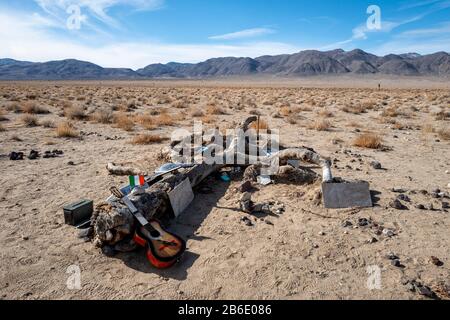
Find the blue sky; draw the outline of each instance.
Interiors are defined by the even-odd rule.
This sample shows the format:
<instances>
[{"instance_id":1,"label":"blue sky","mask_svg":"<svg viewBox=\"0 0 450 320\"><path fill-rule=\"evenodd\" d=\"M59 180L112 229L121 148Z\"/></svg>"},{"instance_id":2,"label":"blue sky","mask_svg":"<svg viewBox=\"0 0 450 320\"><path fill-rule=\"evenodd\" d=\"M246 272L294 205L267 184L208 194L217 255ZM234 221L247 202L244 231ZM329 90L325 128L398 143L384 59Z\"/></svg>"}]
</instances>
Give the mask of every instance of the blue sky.
<instances>
[{"instance_id":1,"label":"blue sky","mask_svg":"<svg viewBox=\"0 0 450 320\"><path fill-rule=\"evenodd\" d=\"M298 0L80 0L24 0L18 1L0 0L0 35L2 42L0 57L7 57L21 60L44 61L72 58L90 61L106 67L130 67L136 69L152 63L183 62L198 62L212 57L229 56L247 56L254 57L267 54L293 53L305 49L327 50L341 48L348 50L359 48L380 55L391 53L418 52L423 54L441 51L450 51L450 0L418 0L414 1L374 0L318 0L314 1ZM367 27L368 14L367 8L371 5L377 5L381 11L381 28L371 29Z\"/></svg>"}]
</instances>

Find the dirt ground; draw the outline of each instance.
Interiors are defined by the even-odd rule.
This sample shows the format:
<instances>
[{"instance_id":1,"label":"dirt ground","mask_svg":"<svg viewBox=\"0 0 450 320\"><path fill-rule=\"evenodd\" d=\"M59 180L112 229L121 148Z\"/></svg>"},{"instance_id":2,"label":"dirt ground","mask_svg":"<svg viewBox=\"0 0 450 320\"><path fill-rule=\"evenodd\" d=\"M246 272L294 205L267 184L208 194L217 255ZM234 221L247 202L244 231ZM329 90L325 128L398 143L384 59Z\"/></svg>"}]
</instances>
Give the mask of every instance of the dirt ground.
<instances>
[{"instance_id":1,"label":"dirt ground","mask_svg":"<svg viewBox=\"0 0 450 320\"><path fill-rule=\"evenodd\" d=\"M407 281L415 280L432 289L438 298L447 298L450 284L450 213L446 206L450 180L450 95L448 82L428 82L420 89L420 81L385 82L380 91L373 82L340 83L315 81L309 84L305 82L268 84L239 82L46 82L0 83L0 255L0 299L428 299L423 295L409 290ZM307 146L332 159L334 176L369 181L375 206L367 209L326 210L313 199L320 185L273 184L259 189L254 195L254 201L280 201L286 206L286 213L277 216L253 217L238 211L239 177L228 183L212 178L205 183L213 188L214 194L196 194L195 201L169 228L187 240L188 250L178 265L164 272L149 266L142 251L106 257L90 243L78 238L78 230L64 224L62 206L80 199L92 199L97 204L109 196L108 187L124 185L128 178L109 175L105 167L108 162L136 161L154 170L162 164L156 157L175 128L191 129L194 119L201 120L209 127L230 128L247 116L258 113L271 129L280 129L281 141L286 146ZM81 268L81 290L72 290L67 287L68 269L72 264ZM359 226L358 222L362 217L396 232L392 237L376 234L371 226ZM403 188L410 201L401 201L409 210L397 210L388 205L400 194L392 192L392 188ZM61 157L30 159L25 158L32 149L42 153L56 149L65 152ZM371 290L367 284L374 268L380 271L381 287ZM372 150L363 138L362 148L355 145L355 139L370 136L377 142ZM24 160L10 161L9 154L14 151L26 153ZM392 253L399 257L401 267L395 266L387 256ZM138 144L144 134L157 143ZM240 219L248 216L255 225L247 227ZM380 162L383 168L377 171L371 165L372 160ZM443 199L432 193L435 189L441 189ZM431 256L443 262L439 266L432 263ZM346 220L353 225L344 227Z\"/></svg>"}]
</instances>

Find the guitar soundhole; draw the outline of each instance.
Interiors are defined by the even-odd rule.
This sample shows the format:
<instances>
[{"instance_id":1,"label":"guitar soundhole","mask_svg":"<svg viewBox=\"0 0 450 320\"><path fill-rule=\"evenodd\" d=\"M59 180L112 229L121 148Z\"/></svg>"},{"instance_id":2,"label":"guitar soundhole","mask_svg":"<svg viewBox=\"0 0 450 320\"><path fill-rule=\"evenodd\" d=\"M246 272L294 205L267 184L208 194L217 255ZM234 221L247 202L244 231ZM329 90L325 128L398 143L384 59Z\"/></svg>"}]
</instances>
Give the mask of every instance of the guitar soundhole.
<instances>
[{"instance_id":1,"label":"guitar soundhole","mask_svg":"<svg viewBox=\"0 0 450 320\"><path fill-rule=\"evenodd\" d=\"M150 234L152 238L158 238L160 237L160 233L159 232L155 230L156 231L151 231Z\"/></svg>"}]
</instances>

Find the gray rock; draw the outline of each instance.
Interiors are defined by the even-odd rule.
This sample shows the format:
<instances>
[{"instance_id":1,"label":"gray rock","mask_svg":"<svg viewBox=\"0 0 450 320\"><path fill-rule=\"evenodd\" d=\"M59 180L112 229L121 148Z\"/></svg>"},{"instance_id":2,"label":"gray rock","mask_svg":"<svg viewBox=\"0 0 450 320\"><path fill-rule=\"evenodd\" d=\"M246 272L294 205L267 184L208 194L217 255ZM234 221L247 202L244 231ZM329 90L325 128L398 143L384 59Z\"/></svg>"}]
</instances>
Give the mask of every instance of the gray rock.
<instances>
[{"instance_id":1,"label":"gray rock","mask_svg":"<svg viewBox=\"0 0 450 320\"><path fill-rule=\"evenodd\" d=\"M399 187L395 187L391 189L392 192L397 193L406 193L408 190L404 188Z\"/></svg>"},{"instance_id":2,"label":"gray rock","mask_svg":"<svg viewBox=\"0 0 450 320\"><path fill-rule=\"evenodd\" d=\"M347 220L347 221L342 222L341 226L345 228L350 227L353 225L350 221Z\"/></svg>"},{"instance_id":3,"label":"gray rock","mask_svg":"<svg viewBox=\"0 0 450 320\"><path fill-rule=\"evenodd\" d=\"M404 194L401 194L397 196L397 199L403 201L410 202L411 200L408 196Z\"/></svg>"},{"instance_id":4,"label":"gray rock","mask_svg":"<svg viewBox=\"0 0 450 320\"><path fill-rule=\"evenodd\" d=\"M409 208L404 205L403 205L401 201L397 199L394 200L389 203L389 205L390 207L395 209L398 210L406 210Z\"/></svg>"},{"instance_id":5,"label":"gray rock","mask_svg":"<svg viewBox=\"0 0 450 320\"><path fill-rule=\"evenodd\" d=\"M376 161L372 161L370 164L371 167L377 170L383 169L382 168L382 166L380 162Z\"/></svg>"}]
</instances>

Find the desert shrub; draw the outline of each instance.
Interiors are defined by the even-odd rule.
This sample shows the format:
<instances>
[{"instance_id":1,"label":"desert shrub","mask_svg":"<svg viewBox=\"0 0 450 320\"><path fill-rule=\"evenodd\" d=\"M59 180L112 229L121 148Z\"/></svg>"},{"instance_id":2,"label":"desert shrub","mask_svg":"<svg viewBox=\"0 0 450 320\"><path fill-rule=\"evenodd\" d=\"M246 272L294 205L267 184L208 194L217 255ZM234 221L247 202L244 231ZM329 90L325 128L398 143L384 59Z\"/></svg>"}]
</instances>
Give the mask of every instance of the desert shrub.
<instances>
[{"instance_id":1,"label":"desert shrub","mask_svg":"<svg viewBox=\"0 0 450 320\"><path fill-rule=\"evenodd\" d=\"M0 125L0 132L2 132L6 131L6 129L1 123Z\"/></svg>"},{"instance_id":2,"label":"desert shrub","mask_svg":"<svg viewBox=\"0 0 450 320\"><path fill-rule=\"evenodd\" d=\"M370 133L367 133L360 135L354 140L353 145L357 147L363 148L374 149L378 149L382 148L382 139L378 135Z\"/></svg>"},{"instance_id":3,"label":"desert shrub","mask_svg":"<svg viewBox=\"0 0 450 320\"><path fill-rule=\"evenodd\" d=\"M307 128L312 129L313 129L317 131L327 131L331 128L331 124L329 121L321 119L317 119Z\"/></svg>"},{"instance_id":4,"label":"desert shrub","mask_svg":"<svg viewBox=\"0 0 450 320\"><path fill-rule=\"evenodd\" d=\"M28 102L24 102L21 107L23 113L32 114L46 114L50 112L45 108L39 105L32 101L26 101Z\"/></svg>"},{"instance_id":5,"label":"desert shrub","mask_svg":"<svg viewBox=\"0 0 450 320\"><path fill-rule=\"evenodd\" d=\"M155 123L153 117L147 114L140 114L142 115L138 115L135 117L135 121L140 124L143 128L147 130L151 130L155 128Z\"/></svg>"},{"instance_id":6,"label":"desert shrub","mask_svg":"<svg viewBox=\"0 0 450 320\"><path fill-rule=\"evenodd\" d=\"M163 113L156 117L155 117L154 121L156 125L165 126L170 126L174 125L175 121L175 120L171 115Z\"/></svg>"},{"instance_id":7,"label":"desert shrub","mask_svg":"<svg viewBox=\"0 0 450 320\"><path fill-rule=\"evenodd\" d=\"M142 135L138 135L133 138L132 143L138 145L145 145L157 143L160 143L168 139L159 135L158 135L140 134Z\"/></svg>"},{"instance_id":8,"label":"desert shrub","mask_svg":"<svg viewBox=\"0 0 450 320\"><path fill-rule=\"evenodd\" d=\"M68 108L65 108L64 110L64 116L71 120L84 120L86 117L86 115L84 110L85 109L80 106L72 106Z\"/></svg>"},{"instance_id":9,"label":"desert shrub","mask_svg":"<svg viewBox=\"0 0 450 320\"><path fill-rule=\"evenodd\" d=\"M57 137L66 138L75 138L79 137L79 133L77 131L74 127L72 123L68 122L61 122L56 128L56 133Z\"/></svg>"},{"instance_id":10,"label":"desert shrub","mask_svg":"<svg viewBox=\"0 0 450 320\"><path fill-rule=\"evenodd\" d=\"M38 118L34 115L29 114L25 114L20 118L21 122L27 126L28 127L34 127L39 125L39 123Z\"/></svg>"},{"instance_id":11,"label":"desert shrub","mask_svg":"<svg viewBox=\"0 0 450 320\"><path fill-rule=\"evenodd\" d=\"M212 115L222 115L226 114L224 110L219 106L213 105L208 105L206 109L207 114Z\"/></svg>"},{"instance_id":12,"label":"desert shrub","mask_svg":"<svg viewBox=\"0 0 450 320\"><path fill-rule=\"evenodd\" d=\"M287 117L292 113L292 111L290 107L286 106L279 108L279 112L282 116Z\"/></svg>"},{"instance_id":13,"label":"desert shrub","mask_svg":"<svg viewBox=\"0 0 450 320\"><path fill-rule=\"evenodd\" d=\"M214 116L208 115L206 115L201 118L201 120L202 122L207 124L214 123L216 122L216 118Z\"/></svg>"},{"instance_id":14,"label":"desert shrub","mask_svg":"<svg viewBox=\"0 0 450 320\"><path fill-rule=\"evenodd\" d=\"M383 110L381 114L382 117L396 117L400 114L396 108L392 107L391 107Z\"/></svg>"},{"instance_id":15,"label":"desert shrub","mask_svg":"<svg viewBox=\"0 0 450 320\"><path fill-rule=\"evenodd\" d=\"M45 120L41 122L41 125L45 128L55 128L55 123L51 120Z\"/></svg>"},{"instance_id":16,"label":"desert shrub","mask_svg":"<svg viewBox=\"0 0 450 320\"><path fill-rule=\"evenodd\" d=\"M22 109L19 103L14 101L13 102L9 102L6 106L6 110L9 111L11 111L15 113L21 113L22 111Z\"/></svg>"},{"instance_id":17,"label":"desert shrub","mask_svg":"<svg viewBox=\"0 0 450 320\"><path fill-rule=\"evenodd\" d=\"M112 123L113 119L113 112L110 110L105 109L101 109L96 111L95 111L93 115L91 116L92 120L98 123L107 124L108 124Z\"/></svg>"},{"instance_id":18,"label":"desert shrub","mask_svg":"<svg viewBox=\"0 0 450 320\"><path fill-rule=\"evenodd\" d=\"M134 129L135 124L134 122L127 114L123 113L120 113L114 116L114 122L117 127L123 130L128 131L133 131Z\"/></svg>"},{"instance_id":19,"label":"desert shrub","mask_svg":"<svg viewBox=\"0 0 450 320\"><path fill-rule=\"evenodd\" d=\"M258 121L254 122L250 125L250 128L256 130L268 130L269 128L269 126L267 122L265 121L260 119L258 124Z\"/></svg>"}]
</instances>

